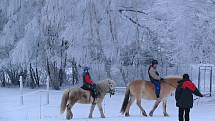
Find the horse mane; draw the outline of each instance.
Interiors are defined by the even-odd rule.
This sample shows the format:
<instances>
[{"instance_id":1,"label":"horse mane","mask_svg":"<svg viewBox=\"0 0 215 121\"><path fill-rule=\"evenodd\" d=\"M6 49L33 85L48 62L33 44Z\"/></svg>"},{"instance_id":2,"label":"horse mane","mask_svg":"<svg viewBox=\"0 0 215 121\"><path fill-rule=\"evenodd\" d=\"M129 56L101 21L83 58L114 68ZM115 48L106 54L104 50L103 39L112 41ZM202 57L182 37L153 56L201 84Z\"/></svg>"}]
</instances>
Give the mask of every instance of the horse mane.
<instances>
[{"instance_id":1,"label":"horse mane","mask_svg":"<svg viewBox=\"0 0 215 121\"><path fill-rule=\"evenodd\" d=\"M175 75L171 76L167 76L163 78L169 80L175 79L173 80L180 80L184 77L176 75Z\"/></svg>"},{"instance_id":2,"label":"horse mane","mask_svg":"<svg viewBox=\"0 0 215 121\"><path fill-rule=\"evenodd\" d=\"M172 83L176 84L174 83L178 84L178 81L182 80L184 78L181 76L167 76L163 79L167 82Z\"/></svg>"},{"instance_id":3,"label":"horse mane","mask_svg":"<svg viewBox=\"0 0 215 121\"><path fill-rule=\"evenodd\" d=\"M116 82L110 79L103 79L105 80L101 80L96 83L100 85L101 84L105 84L105 85L109 83L107 82L113 83L111 84L116 85Z\"/></svg>"}]
</instances>

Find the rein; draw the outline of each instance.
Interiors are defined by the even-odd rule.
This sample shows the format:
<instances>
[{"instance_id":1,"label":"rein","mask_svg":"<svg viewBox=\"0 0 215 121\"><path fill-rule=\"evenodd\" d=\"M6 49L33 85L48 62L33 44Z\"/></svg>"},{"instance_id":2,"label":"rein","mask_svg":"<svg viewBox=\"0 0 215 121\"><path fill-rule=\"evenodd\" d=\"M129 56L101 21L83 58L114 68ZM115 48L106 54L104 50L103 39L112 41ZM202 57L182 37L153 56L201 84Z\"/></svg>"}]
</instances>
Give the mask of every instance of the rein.
<instances>
[{"instance_id":1,"label":"rein","mask_svg":"<svg viewBox=\"0 0 215 121\"><path fill-rule=\"evenodd\" d=\"M114 96L114 93L110 86L109 85L109 89L108 93L110 94L110 99L113 94ZM110 80L108 80L108 83L111 84Z\"/></svg>"}]
</instances>

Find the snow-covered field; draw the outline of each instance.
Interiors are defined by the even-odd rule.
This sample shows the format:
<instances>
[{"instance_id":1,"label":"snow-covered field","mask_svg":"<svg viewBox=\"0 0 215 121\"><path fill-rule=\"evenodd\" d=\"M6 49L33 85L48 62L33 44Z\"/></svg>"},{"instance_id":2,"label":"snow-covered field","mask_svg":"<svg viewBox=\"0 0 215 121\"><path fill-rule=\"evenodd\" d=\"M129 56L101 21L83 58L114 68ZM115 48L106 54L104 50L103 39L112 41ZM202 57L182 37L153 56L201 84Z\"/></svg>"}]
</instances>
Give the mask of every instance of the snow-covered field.
<instances>
[{"instance_id":1,"label":"snow-covered field","mask_svg":"<svg viewBox=\"0 0 215 121\"><path fill-rule=\"evenodd\" d=\"M24 121L28 120L33 121L65 121L65 114L61 115L59 112L59 108L62 92L63 91L50 91L50 102L47 106L46 92L41 92L36 90L26 89L24 91L24 105L20 105L19 89L9 88L0 88L0 121ZM140 111L134 103L131 109L131 117L125 117L120 114L120 109L123 98L123 94L117 94L110 98L107 94L105 101L103 105L105 110L106 118L104 119L100 118L100 115L98 109L95 110L93 119L87 119L90 107L90 105L82 105L76 104L72 110L74 115L73 121L132 121L144 120L151 121L157 121L161 120L168 121L177 121L177 113L178 109L175 107L175 103L174 96L169 97L167 110L170 115L169 117L163 117L162 108L161 104L155 112L153 117L145 117L141 116ZM215 119L214 113L215 113L215 97L206 97L195 101L194 107L191 111L191 121L214 121ZM152 107L153 103L154 102L145 100L141 103L148 113Z\"/></svg>"}]
</instances>

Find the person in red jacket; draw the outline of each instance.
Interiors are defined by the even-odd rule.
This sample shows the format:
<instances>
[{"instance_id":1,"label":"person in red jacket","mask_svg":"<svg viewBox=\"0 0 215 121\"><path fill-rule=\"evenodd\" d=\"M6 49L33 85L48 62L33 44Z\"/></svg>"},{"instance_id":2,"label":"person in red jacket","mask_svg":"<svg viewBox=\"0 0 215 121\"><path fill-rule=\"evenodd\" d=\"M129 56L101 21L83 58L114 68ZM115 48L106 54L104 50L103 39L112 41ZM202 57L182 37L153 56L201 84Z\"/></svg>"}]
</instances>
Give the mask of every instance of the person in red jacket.
<instances>
[{"instance_id":1,"label":"person in red jacket","mask_svg":"<svg viewBox=\"0 0 215 121\"><path fill-rule=\"evenodd\" d=\"M182 80L178 82L179 84L177 88L176 89L175 96L176 102L176 106L179 107L179 111L178 118L179 116L179 121L184 121L185 118L185 121L189 121L190 119L190 115L189 117L190 110L193 106L193 94L197 95L195 96L203 97L203 96L194 84L189 78L189 75L188 74L184 74Z\"/></svg>"},{"instance_id":2,"label":"person in red jacket","mask_svg":"<svg viewBox=\"0 0 215 121\"><path fill-rule=\"evenodd\" d=\"M96 97L97 99L98 93L97 95L96 85L91 78L89 71L90 68L89 67L85 67L84 69L83 76L83 86L82 87L83 89L91 91L92 95L95 101Z\"/></svg>"}]
</instances>

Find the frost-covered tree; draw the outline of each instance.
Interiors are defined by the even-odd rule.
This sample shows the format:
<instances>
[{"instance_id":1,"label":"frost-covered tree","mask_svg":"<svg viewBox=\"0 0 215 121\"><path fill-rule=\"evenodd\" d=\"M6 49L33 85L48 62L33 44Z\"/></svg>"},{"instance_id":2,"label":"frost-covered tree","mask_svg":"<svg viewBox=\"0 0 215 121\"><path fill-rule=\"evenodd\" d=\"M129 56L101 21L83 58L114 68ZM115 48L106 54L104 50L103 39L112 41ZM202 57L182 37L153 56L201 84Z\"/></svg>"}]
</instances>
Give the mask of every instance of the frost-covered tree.
<instances>
[{"instance_id":1,"label":"frost-covered tree","mask_svg":"<svg viewBox=\"0 0 215 121\"><path fill-rule=\"evenodd\" d=\"M111 78L117 80L119 84L124 84L133 79L147 79L147 69L149 64L152 59L158 59L160 64L159 68L163 76L168 68L177 67L182 73L184 68L192 64L205 63L214 63L215 59L214 48L215 29L214 20L215 16L214 11L215 9L213 0L186 1L188 0L93 0L31 0L27 1L19 0L0 0L0 67L4 74L0 74L1 78L5 78L6 69L18 67L28 71L26 81L34 80L35 83L39 78L39 84L45 84L45 79L48 74L51 80L51 85L57 89L64 83L68 82L66 75L66 69L75 67L70 60L74 59L77 65L86 65L92 67L93 80L99 80L105 78ZM81 70L73 70L77 73L81 73ZM72 78L76 79L76 73Z\"/></svg>"}]
</instances>

